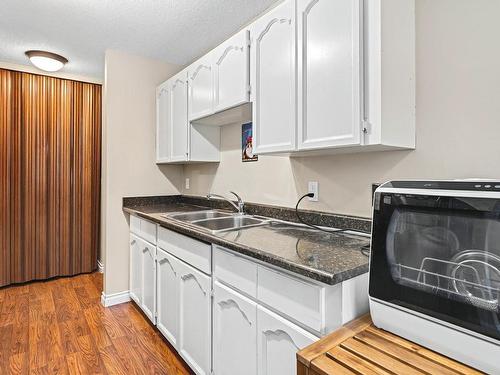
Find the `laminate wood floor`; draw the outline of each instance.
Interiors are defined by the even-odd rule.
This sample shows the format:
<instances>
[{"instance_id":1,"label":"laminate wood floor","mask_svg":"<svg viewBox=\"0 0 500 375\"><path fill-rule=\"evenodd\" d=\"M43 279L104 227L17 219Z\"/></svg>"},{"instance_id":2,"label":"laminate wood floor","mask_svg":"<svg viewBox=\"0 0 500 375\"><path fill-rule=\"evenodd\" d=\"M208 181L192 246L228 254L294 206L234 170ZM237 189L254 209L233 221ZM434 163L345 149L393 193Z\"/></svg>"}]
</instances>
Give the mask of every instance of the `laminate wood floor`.
<instances>
[{"instance_id":1,"label":"laminate wood floor","mask_svg":"<svg viewBox=\"0 0 500 375\"><path fill-rule=\"evenodd\" d=\"M102 273L93 273L68 278L64 278L9 287L0 289L0 374L184 374L191 374L189 368L133 303L126 303L105 309L100 303L100 296L102 288Z\"/></svg>"}]
</instances>

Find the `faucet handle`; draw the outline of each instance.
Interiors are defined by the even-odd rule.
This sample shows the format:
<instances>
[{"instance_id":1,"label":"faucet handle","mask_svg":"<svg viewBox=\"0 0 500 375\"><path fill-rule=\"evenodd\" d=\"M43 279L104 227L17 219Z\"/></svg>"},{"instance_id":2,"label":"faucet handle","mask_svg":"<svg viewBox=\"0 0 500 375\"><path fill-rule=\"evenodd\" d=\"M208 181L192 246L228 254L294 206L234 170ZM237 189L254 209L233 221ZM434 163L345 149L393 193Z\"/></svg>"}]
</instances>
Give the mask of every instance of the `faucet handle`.
<instances>
[{"instance_id":1,"label":"faucet handle","mask_svg":"<svg viewBox=\"0 0 500 375\"><path fill-rule=\"evenodd\" d=\"M242 199L238 194L233 191L230 191L230 193L234 195L237 198L238 202L238 211L240 214L244 214L244 203Z\"/></svg>"},{"instance_id":2,"label":"faucet handle","mask_svg":"<svg viewBox=\"0 0 500 375\"><path fill-rule=\"evenodd\" d=\"M237 198L238 202L243 202L242 198L236 193L234 191L230 191L231 195L232 194Z\"/></svg>"}]
</instances>

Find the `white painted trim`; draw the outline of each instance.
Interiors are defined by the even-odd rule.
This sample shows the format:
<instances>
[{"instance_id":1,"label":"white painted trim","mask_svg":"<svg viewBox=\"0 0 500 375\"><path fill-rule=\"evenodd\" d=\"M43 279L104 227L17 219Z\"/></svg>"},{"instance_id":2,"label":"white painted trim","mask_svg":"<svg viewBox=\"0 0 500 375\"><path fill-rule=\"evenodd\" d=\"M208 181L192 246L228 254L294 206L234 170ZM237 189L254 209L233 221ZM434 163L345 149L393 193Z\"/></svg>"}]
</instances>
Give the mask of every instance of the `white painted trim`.
<instances>
[{"instance_id":1,"label":"white painted trim","mask_svg":"<svg viewBox=\"0 0 500 375\"><path fill-rule=\"evenodd\" d=\"M103 263L99 260L97 260L98 272L100 273L104 273L104 267Z\"/></svg>"},{"instance_id":2,"label":"white painted trim","mask_svg":"<svg viewBox=\"0 0 500 375\"><path fill-rule=\"evenodd\" d=\"M119 304L131 301L130 295L128 290L126 291L120 292L107 295L103 292L102 291L101 299L101 303L104 307L108 307Z\"/></svg>"},{"instance_id":3,"label":"white painted trim","mask_svg":"<svg viewBox=\"0 0 500 375\"><path fill-rule=\"evenodd\" d=\"M93 77L83 76L69 73L61 72L54 72L52 73L43 71L29 65L18 64L4 61L0 61L0 68L17 71L35 74L53 77L57 78L66 79L84 82L89 83L99 84L103 85L103 80L99 78Z\"/></svg>"}]
</instances>

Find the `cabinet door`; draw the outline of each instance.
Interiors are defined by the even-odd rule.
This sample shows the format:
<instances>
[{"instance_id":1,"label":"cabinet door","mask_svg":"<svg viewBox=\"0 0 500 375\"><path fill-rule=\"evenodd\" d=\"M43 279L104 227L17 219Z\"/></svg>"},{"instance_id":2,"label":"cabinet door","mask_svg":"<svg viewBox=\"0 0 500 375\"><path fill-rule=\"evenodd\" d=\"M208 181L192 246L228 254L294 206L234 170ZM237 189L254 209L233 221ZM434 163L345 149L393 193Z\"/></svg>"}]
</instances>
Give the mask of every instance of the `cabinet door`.
<instances>
[{"instance_id":1,"label":"cabinet door","mask_svg":"<svg viewBox=\"0 0 500 375\"><path fill-rule=\"evenodd\" d=\"M179 312L180 333L179 340L181 354L193 370L198 374L209 374L211 369L211 278L190 266L182 262L182 269L179 275L180 279L179 298L180 307Z\"/></svg>"},{"instance_id":2,"label":"cabinet door","mask_svg":"<svg viewBox=\"0 0 500 375\"><path fill-rule=\"evenodd\" d=\"M179 323L179 274L180 270L179 261L172 256L157 248L157 326L159 330L170 342L176 348L178 343Z\"/></svg>"},{"instance_id":3,"label":"cabinet door","mask_svg":"<svg viewBox=\"0 0 500 375\"><path fill-rule=\"evenodd\" d=\"M156 91L156 163L165 163L170 161L170 134L171 130L170 117L170 82L168 81L159 86Z\"/></svg>"},{"instance_id":4,"label":"cabinet door","mask_svg":"<svg viewBox=\"0 0 500 375\"><path fill-rule=\"evenodd\" d=\"M189 102L188 106L189 110L189 121L194 120L209 115L213 113L213 93L212 58L212 54L209 53L191 65L188 69L189 95Z\"/></svg>"},{"instance_id":5,"label":"cabinet door","mask_svg":"<svg viewBox=\"0 0 500 375\"><path fill-rule=\"evenodd\" d=\"M301 349L320 339L311 334L283 318L258 305L257 327L258 355L258 375L296 375L296 353Z\"/></svg>"},{"instance_id":6,"label":"cabinet door","mask_svg":"<svg viewBox=\"0 0 500 375\"><path fill-rule=\"evenodd\" d=\"M245 103L249 101L249 30L242 30L216 48L213 53L213 59L214 97L214 112L216 112Z\"/></svg>"},{"instance_id":7,"label":"cabinet door","mask_svg":"<svg viewBox=\"0 0 500 375\"><path fill-rule=\"evenodd\" d=\"M294 1L287 0L259 19L251 26L251 73L253 108L253 124L254 150L257 154L266 152L293 151L296 145L296 64Z\"/></svg>"},{"instance_id":8,"label":"cabinet door","mask_svg":"<svg viewBox=\"0 0 500 375\"><path fill-rule=\"evenodd\" d=\"M141 246L142 268L142 301L141 308L149 319L155 324L155 314L154 316L156 297L156 247L140 239Z\"/></svg>"},{"instance_id":9,"label":"cabinet door","mask_svg":"<svg viewBox=\"0 0 500 375\"><path fill-rule=\"evenodd\" d=\"M214 283L214 303L213 305L214 317L213 349L214 353L214 371L216 375L231 375L235 374L246 375L255 375L257 372L257 344L256 339L257 329L256 324L257 312L256 303L244 297L240 294L228 288L217 282Z\"/></svg>"},{"instance_id":10,"label":"cabinet door","mask_svg":"<svg viewBox=\"0 0 500 375\"><path fill-rule=\"evenodd\" d=\"M298 149L311 149L361 144L361 98L360 77L361 73L360 54L361 0L298 0L297 5L299 81L298 86L298 124Z\"/></svg>"},{"instance_id":11,"label":"cabinet door","mask_svg":"<svg viewBox=\"0 0 500 375\"><path fill-rule=\"evenodd\" d=\"M186 72L183 71L170 79L170 104L171 144L170 142L171 153L170 160L174 162L183 161L187 161L188 151L188 124L189 126L187 115L187 79Z\"/></svg>"},{"instance_id":12,"label":"cabinet door","mask_svg":"<svg viewBox=\"0 0 500 375\"><path fill-rule=\"evenodd\" d=\"M141 306L142 302L142 259L140 245L140 241L135 235L131 234L130 237L130 270L129 287L129 291L131 299Z\"/></svg>"}]
</instances>

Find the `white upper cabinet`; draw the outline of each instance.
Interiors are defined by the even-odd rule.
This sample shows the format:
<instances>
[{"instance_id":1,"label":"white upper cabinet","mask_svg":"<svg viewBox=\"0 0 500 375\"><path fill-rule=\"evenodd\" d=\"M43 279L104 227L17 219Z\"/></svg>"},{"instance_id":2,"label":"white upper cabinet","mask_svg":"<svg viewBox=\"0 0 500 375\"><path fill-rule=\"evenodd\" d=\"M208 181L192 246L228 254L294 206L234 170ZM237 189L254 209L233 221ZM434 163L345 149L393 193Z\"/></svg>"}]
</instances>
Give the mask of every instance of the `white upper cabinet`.
<instances>
[{"instance_id":1,"label":"white upper cabinet","mask_svg":"<svg viewBox=\"0 0 500 375\"><path fill-rule=\"evenodd\" d=\"M415 0L401 0L397 1L379 0L365 1L364 14L365 25L364 48L364 92L365 96L364 107L364 129L363 145L371 146L375 145L382 149L407 149L415 148L415 124L416 120L415 107L416 102L415 95Z\"/></svg>"},{"instance_id":2,"label":"white upper cabinet","mask_svg":"<svg viewBox=\"0 0 500 375\"><path fill-rule=\"evenodd\" d=\"M170 110L170 82L166 81L157 88L156 93L156 130L157 128L156 137L156 162L161 163L170 162L170 135L171 131Z\"/></svg>"},{"instance_id":3,"label":"white upper cabinet","mask_svg":"<svg viewBox=\"0 0 500 375\"><path fill-rule=\"evenodd\" d=\"M238 33L218 46L212 53L213 62L214 104L214 112L218 112L245 103L249 101L249 30L243 30Z\"/></svg>"},{"instance_id":4,"label":"white upper cabinet","mask_svg":"<svg viewBox=\"0 0 500 375\"><path fill-rule=\"evenodd\" d=\"M292 151L296 148L296 51L295 24L295 3L291 0L287 0L251 24L251 81L253 108L254 151L258 153Z\"/></svg>"},{"instance_id":5,"label":"white upper cabinet","mask_svg":"<svg viewBox=\"0 0 500 375\"><path fill-rule=\"evenodd\" d=\"M187 72L183 70L169 80L170 84L170 113L171 133L170 142L171 154L170 161L174 162L183 161L187 161L188 157L187 147L188 141L188 127L187 106L188 102L187 97L188 90L187 79Z\"/></svg>"},{"instance_id":6,"label":"white upper cabinet","mask_svg":"<svg viewBox=\"0 0 500 375\"><path fill-rule=\"evenodd\" d=\"M212 51L192 64L188 68L189 96L189 121L210 115L213 111L213 83L212 60Z\"/></svg>"},{"instance_id":7,"label":"white upper cabinet","mask_svg":"<svg viewBox=\"0 0 500 375\"><path fill-rule=\"evenodd\" d=\"M298 126L298 149L302 150L342 146L359 145L361 141L361 55L360 34L362 22L361 4L363 0L297 0L298 60Z\"/></svg>"},{"instance_id":8,"label":"white upper cabinet","mask_svg":"<svg viewBox=\"0 0 500 375\"><path fill-rule=\"evenodd\" d=\"M284 0L251 24L196 61L157 89L157 163L219 162L220 130L213 130L223 125L253 121L254 154L275 154L306 155L321 152L351 152L415 148L415 0Z\"/></svg>"},{"instance_id":9,"label":"white upper cabinet","mask_svg":"<svg viewBox=\"0 0 500 375\"><path fill-rule=\"evenodd\" d=\"M188 97L189 86L188 81L188 70L185 69L172 77L157 88L157 130L156 143L157 163L219 162L220 131L218 127L190 123L188 119L188 110L189 106Z\"/></svg>"}]
</instances>

